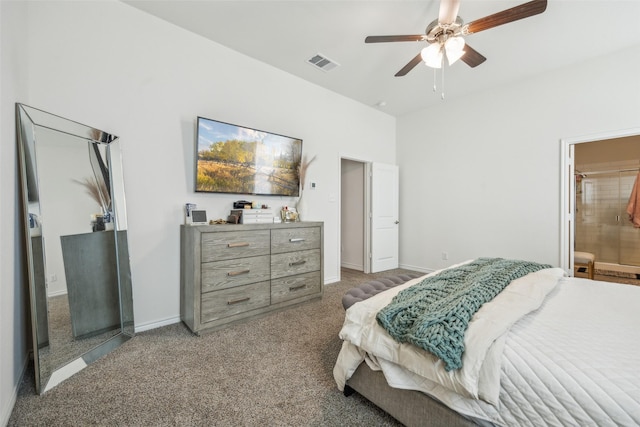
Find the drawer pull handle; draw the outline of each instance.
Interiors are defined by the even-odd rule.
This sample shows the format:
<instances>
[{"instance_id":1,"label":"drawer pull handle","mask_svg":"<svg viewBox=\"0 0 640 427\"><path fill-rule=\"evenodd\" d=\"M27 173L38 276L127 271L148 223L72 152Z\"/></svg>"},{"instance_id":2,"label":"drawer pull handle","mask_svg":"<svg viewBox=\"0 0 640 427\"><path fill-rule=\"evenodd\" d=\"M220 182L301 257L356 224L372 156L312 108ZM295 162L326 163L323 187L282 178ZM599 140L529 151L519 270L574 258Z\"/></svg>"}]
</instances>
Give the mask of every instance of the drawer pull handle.
<instances>
[{"instance_id":1,"label":"drawer pull handle","mask_svg":"<svg viewBox=\"0 0 640 427\"><path fill-rule=\"evenodd\" d=\"M245 247L249 246L251 244L248 242L238 242L236 243L228 243L228 248Z\"/></svg>"},{"instance_id":2,"label":"drawer pull handle","mask_svg":"<svg viewBox=\"0 0 640 427\"><path fill-rule=\"evenodd\" d=\"M289 288L289 291L294 291L305 288L305 285L297 285L299 286L294 286Z\"/></svg>"},{"instance_id":3,"label":"drawer pull handle","mask_svg":"<svg viewBox=\"0 0 640 427\"><path fill-rule=\"evenodd\" d=\"M250 300L250 297L246 297L241 299L230 301L227 302L227 305L232 305L248 301Z\"/></svg>"},{"instance_id":4,"label":"drawer pull handle","mask_svg":"<svg viewBox=\"0 0 640 427\"><path fill-rule=\"evenodd\" d=\"M289 263L289 266L297 266L302 265L306 263L306 260L299 260L301 261L297 261Z\"/></svg>"},{"instance_id":5,"label":"drawer pull handle","mask_svg":"<svg viewBox=\"0 0 640 427\"><path fill-rule=\"evenodd\" d=\"M238 271L232 272L227 272L228 276L232 277L240 275L249 273L251 271L247 269L247 270Z\"/></svg>"},{"instance_id":6,"label":"drawer pull handle","mask_svg":"<svg viewBox=\"0 0 640 427\"><path fill-rule=\"evenodd\" d=\"M288 240L291 242L294 243L298 242L302 242L306 240L303 238L292 238Z\"/></svg>"}]
</instances>

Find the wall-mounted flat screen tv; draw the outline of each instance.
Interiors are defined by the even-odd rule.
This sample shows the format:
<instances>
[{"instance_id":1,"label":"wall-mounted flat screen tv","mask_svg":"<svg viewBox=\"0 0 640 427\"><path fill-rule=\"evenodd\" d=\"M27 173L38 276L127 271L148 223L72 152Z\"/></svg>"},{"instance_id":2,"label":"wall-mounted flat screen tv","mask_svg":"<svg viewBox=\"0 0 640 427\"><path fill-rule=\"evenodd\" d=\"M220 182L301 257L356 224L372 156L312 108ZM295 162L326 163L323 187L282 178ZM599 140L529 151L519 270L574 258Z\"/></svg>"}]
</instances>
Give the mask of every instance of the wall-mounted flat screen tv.
<instances>
[{"instance_id":1,"label":"wall-mounted flat screen tv","mask_svg":"<svg viewBox=\"0 0 640 427\"><path fill-rule=\"evenodd\" d=\"M202 117L197 117L197 148L195 192L202 192L262 195L299 196L299 166L301 161L302 147L301 139L281 135L209 119Z\"/></svg>"}]
</instances>

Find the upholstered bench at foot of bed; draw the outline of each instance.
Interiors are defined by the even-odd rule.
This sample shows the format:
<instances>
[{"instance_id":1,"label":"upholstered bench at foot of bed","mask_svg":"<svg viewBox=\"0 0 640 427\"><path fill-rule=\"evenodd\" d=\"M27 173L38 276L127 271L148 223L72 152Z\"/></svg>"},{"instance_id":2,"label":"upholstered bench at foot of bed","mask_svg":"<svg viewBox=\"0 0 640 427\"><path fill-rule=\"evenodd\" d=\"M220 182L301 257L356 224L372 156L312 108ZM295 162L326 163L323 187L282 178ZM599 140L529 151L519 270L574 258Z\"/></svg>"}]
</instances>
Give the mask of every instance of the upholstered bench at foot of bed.
<instances>
[{"instance_id":1,"label":"upholstered bench at foot of bed","mask_svg":"<svg viewBox=\"0 0 640 427\"><path fill-rule=\"evenodd\" d=\"M403 273L392 276L373 279L353 288L349 289L342 298L342 303L345 310L355 303L366 299L383 291L399 285L425 274L421 273Z\"/></svg>"}]
</instances>

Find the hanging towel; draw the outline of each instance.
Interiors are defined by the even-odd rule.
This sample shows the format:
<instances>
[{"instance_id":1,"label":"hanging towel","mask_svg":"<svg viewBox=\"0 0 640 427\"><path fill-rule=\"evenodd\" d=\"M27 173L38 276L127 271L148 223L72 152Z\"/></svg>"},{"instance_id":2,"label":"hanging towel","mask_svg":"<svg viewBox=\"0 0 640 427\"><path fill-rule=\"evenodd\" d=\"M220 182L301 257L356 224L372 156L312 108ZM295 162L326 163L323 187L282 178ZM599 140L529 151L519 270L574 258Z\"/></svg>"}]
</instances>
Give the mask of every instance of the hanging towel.
<instances>
[{"instance_id":1,"label":"hanging towel","mask_svg":"<svg viewBox=\"0 0 640 427\"><path fill-rule=\"evenodd\" d=\"M640 171L635 180L633 188L631 193L626 211L630 220L635 228L640 228L640 190L639 186L640 176Z\"/></svg>"}]
</instances>

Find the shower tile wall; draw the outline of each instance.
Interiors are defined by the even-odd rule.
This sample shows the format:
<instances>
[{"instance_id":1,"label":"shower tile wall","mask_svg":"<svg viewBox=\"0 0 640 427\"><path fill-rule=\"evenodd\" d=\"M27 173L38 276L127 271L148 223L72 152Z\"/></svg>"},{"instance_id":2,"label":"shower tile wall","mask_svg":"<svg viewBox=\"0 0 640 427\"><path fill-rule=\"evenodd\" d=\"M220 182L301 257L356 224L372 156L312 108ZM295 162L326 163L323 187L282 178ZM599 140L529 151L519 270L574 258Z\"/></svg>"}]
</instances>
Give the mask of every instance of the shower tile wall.
<instances>
[{"instance_id":1,"label":"shower tile wall","mask_svg":"<svg viewBox=\"0 0 640 427\"><path fill-rule=\"evenodd\" d=\"M636 176L635 172L589 174L576 185L576 219L575 250L594 253L597 262L602 262L631 265L640 265L640 229L633 228L627 217L626 210L628 201Z\"/></svg>"}]
</instances>

